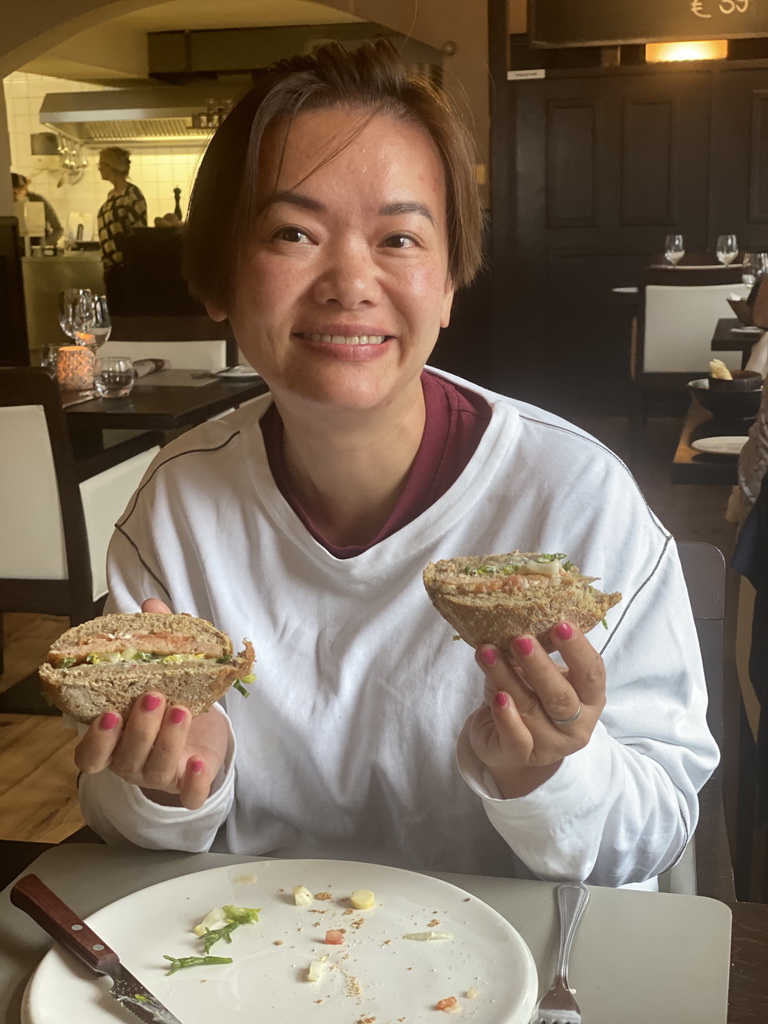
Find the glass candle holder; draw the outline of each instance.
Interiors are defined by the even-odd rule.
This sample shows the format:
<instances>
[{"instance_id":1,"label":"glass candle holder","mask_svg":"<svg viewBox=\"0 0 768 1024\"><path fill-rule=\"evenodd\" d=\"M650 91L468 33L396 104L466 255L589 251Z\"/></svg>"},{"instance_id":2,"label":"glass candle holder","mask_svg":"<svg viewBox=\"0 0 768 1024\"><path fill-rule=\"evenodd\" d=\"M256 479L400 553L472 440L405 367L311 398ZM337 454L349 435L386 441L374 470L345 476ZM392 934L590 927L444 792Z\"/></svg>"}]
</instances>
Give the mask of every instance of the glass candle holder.
<instances>
[{"instance_id":1,"label":"glass candle holder","mask_svg":"<svg viewBox=\"0 0 768 1024\"><path fill-rule=\"evenodd\" d=\"M84 390L93 388L94 378L94 354L92 349L84 345L73 345L59 347L56 368L57 381L63 389L72 390Z\"/></svg>"}]
</instances>

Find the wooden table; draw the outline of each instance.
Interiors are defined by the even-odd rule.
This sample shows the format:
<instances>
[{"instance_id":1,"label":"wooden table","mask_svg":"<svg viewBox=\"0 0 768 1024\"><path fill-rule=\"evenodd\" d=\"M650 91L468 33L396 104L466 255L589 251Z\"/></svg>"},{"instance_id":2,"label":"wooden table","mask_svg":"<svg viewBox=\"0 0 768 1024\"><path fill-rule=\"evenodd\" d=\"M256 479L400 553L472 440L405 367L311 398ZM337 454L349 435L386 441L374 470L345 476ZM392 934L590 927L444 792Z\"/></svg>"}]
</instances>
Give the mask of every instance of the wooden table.
<instances>
[{"instance_id":1,"label":"wooden table","mask_svg":"<svg viewBox=\"0 0 768 1024\"><path fill-rule=\"evenodd\" d=\"M738 456L711 454L700 452L691 447L691 441L705 437L726 435L730 432L742 431L745 435L754 421L750 420L740 421L738 427L729 428L718 421L693 398L682 427L672 466L671 477L673 483L681 483L731 486L737 484Z\"/></svg>"},{"instance_id":2,"label":"wooden table","mask_svg":"<svg viewBox=\"0 0 768 1024\"><path fill-rule=\"evenodd\" d=\"M768 1017L768 905L730 902L728 906L732 914L731 953L727 1018L728 1024L763 1024ZM44 844L0 842L0 888L6 887L37 858L53 848ZM215 858L205 854L195 856L176 853L137 851L136 859L158 864L166 876L199 869ZM123 894L119 887L120 874L116 867L125 860L127 851L121 852L115 848L104 851L102 873L109 873L109 864L115 862L114 880L118 885L114 898ZM21 986L14 994L6 993L6 1000L10 995L11 1005L19 998L29 971L25 967L18 980ZM29 923L29 933L44 951L44 937ZM514 883L523 888L542 885L547 883ZM601 889L594 890L594 908L598 906ZM645 894L628 893L628 902ZM456 883L471 889L460 875ZM685 901L693 897L665 897ZM134 872L138 878L142 877L138 865ZM9 965L9 975L19 969ZM6 1024L17 1024L15 1019L9 1018ZM56 885L55 879L49 877L49 884ZM76 846L71 853L77 858ZM25 956L30 951L24 946ZM150 881L158 880L152 874ZM84 913L93 908L85 907ZM499 884L508 884L498 879Z\"/></svg>"},{"instance_id":3,"label":"wooden table","mask_svg":"<svg viewBox=\"0 0 768 1024\"><path fill-rule=\"evenodd\" d=\"M180 431L195 426L216 415L223 413L267 392L267 384L260 378L234 381L212 378L203 384L193 375L203 371L183 370L168 370L139 379L128 397L115 399L96 398L67 405L67 393L62 393L67 424L78 458L89 457L103 451L102 430L134 430L160 433L160 444L172 438ZM173 385L160 384L160 378L170 379L165 375L173 375Z\"/></svg>"},{"instance_id":4,"label":"wooden table","mask_svg":"<svg viewBox=\"0 0 768 1024\"><path fill-rule=\"evenodd\" d=\"M755 344L760 338L763 332L759 330L743 330L744 326L738 318L720 318L717 323L711 342L711 351L742 351L741 369L745 367Z\"/></svg>"}]
</instances>

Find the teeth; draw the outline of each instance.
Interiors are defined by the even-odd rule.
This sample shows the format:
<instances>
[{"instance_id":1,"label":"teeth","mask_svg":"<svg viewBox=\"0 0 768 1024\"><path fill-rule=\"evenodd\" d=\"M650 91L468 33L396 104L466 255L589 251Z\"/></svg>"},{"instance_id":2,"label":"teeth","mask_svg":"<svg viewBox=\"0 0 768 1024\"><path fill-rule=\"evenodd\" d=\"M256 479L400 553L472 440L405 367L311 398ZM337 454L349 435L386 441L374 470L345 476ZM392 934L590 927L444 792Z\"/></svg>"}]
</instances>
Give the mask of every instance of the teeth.
<instances>
[{"instance_id":1,"label":"teeth","mask_svg":"<svg viewBox=\"0 0 768 1024\"><path fill-rule=\"evenodd\" d=\"M324 334L309 334L304 336L313 341L328 344L359 345L365 345L370 344L375 345L383 343L386 339L386 335L369 335L347 336Z\"/></svg>"}]
</instances>

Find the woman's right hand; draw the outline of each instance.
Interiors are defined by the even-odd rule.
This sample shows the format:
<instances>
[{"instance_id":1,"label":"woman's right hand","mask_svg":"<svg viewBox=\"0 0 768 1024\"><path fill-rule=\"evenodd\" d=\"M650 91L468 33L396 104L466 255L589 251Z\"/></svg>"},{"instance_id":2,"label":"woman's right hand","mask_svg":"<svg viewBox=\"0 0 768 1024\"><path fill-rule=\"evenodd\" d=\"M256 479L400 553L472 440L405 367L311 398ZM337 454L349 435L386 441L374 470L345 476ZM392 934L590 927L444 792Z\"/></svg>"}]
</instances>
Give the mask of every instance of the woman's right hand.
<instances>
[{"instance_id":1,"label":"woman's right hand","mask_svg":"<svg viewBox=\"0 0 768 1024\"><path fill-rule=\"evenodd\" d=\"M213 711L193 718L187 708L179 705L167 705L163 694L149 691L136 702L125 720L115 712L105 712L92 722L75 750L75 764L81 772L92 774L108 769L127 782L139 786L148 798L160 803L197 809L204 803L226 755L228 732L225 717ZM151 599L142 604L142 611L167 613L171 610L159 600Z\"/></svg>"}]
</instances>

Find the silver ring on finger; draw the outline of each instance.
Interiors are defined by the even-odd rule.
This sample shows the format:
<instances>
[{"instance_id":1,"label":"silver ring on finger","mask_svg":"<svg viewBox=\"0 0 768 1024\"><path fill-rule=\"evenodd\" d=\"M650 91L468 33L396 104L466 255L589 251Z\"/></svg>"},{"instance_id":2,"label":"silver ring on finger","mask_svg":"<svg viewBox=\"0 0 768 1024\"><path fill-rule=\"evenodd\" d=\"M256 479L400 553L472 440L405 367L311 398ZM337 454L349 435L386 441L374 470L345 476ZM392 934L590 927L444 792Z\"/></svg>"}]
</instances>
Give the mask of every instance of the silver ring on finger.
<instances>
[{"instance_id":1,"label":"silver ring on finger","mask_svg":"<svg viewBox=\"0 0 768 1024\"><path fill-rule=\"evenodd\" d=\"M550 716L550 721L559 728L573 724L579 717L582 710L582 705L580 703L575 713L567 718L559 720L555 719Z\"/></svg>"}]
</instances>

